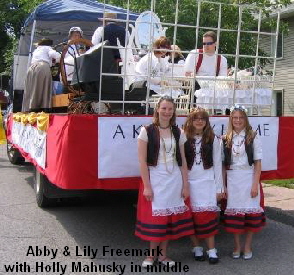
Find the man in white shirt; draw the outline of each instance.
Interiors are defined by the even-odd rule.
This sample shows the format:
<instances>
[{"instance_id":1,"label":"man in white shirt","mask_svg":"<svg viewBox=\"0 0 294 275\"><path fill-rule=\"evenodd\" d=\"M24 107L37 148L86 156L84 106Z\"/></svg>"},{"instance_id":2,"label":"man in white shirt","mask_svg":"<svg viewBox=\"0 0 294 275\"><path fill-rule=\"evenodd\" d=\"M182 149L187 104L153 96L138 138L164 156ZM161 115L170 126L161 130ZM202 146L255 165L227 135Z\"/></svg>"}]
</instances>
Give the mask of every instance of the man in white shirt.
<instances>
[{"instance_id":1,"label":"man in white shirt","mask_svg":"<svg viewBox=\"0 0 294 275\"><path fill-rule=\"evenodd\" d=\"M212 76L210 77L219 76L227 76L227 59L223 56L215 52L216 49L217 37L216 33L212 31L209 31L203 34L203 48L201 49L193 50L189 53L185 62L184 70L186 77L197 76ZM210 89L205 89L199 90L200 87L196 89L195 95L197 99L197 105L201 106L205 108L209 108L211 114L215 101L214 96L214 92ZM218 109L213 112L218 113L222 111Z\"/></svg>"},{"instance_id":2,"label":"man in white shirt","mask_svg":"<svg viewBox=\"0 0 294 275\"><path fill-rule=\"evenodd\" d=\"M212 31L207 31L203 36L203 48L201 49L193 50L189 53L185 62L185 76L191 76L195 75L200 76L227 76L227 60L224 56L220 55L216 55L215 51L217 40L217 35Z\"/></svg>"}]
</instances>

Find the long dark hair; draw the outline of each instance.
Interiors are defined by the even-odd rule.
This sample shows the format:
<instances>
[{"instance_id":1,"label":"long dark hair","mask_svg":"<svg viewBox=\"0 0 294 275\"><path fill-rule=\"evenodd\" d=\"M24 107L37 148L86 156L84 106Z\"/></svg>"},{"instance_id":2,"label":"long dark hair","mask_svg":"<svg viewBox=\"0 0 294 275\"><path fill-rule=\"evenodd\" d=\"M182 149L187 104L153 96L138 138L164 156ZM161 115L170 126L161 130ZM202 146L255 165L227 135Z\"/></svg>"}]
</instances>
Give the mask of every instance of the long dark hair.
<instances>
[{"instance_id":1,"label":"long dark hair","mask_svg":"<svg viewBox=\"0 0 294 275\"><path fill-rule=\"evenodd\" d=\"M176 106L173 98L169 96L164 96L160 98L156 105L153 116L153 123L158 126L159 126L159 116L158 112L157 112L160 107L160 104L164 101L165 101L169 102L173 104L174 110L172 118L170 120L170 126L172 126L176 124Z\"/></svg>"},{"instance_id":2,"label":"long dark hair","mask_svg":"<svg viewBox=\"0 0 294 275\"><path fill-rule=\"evenodd\" d=\"M205 109L197 107L198 108L193 109L189 114L184 125L184 131L188 139L193 139L196 133L196 129L193 125L193 121L198 117L202 117L206 120L206 124L203 130L202 139L204 143L212 143L214 139L214 132L211 126L209 121L209 117L208 113Z\"/></svg>"}]
</instances>

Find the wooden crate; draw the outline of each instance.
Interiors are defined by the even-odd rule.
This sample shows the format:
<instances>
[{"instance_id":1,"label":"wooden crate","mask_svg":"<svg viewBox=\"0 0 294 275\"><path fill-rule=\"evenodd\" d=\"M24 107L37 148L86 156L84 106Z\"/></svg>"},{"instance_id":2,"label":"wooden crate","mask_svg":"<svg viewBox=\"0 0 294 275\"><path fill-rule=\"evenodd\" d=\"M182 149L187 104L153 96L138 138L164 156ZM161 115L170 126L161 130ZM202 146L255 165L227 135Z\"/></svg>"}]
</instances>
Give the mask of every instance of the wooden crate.
<instances>
[{"instance_id":1,"label":"wooden crate","mask_svg":"<svg viewBox=\"0 0 294 275\"><path fill-rule=\"evenodd\" d=\"M52 107L64 107L69 105L69 98L68 94L62 94L58 95L53 95L52 100Z\"/></svg>"}]
</instances>

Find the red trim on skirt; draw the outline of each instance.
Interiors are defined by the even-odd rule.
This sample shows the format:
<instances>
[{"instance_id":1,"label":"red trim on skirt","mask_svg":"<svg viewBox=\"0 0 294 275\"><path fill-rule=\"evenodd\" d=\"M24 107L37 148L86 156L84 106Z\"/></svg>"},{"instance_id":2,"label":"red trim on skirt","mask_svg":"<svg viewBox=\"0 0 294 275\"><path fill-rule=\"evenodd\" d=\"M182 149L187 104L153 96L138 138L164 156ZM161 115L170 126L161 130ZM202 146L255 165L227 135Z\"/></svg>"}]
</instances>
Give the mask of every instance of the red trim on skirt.
<instances>
[{"instance_id":1,"label":"red trim on skirt","mask_svg":"<svg viewBox=\"0 0 294 275\"><path fill-rule=\"evenodd\" d=\"M180 214L174 214L167 216L152 216L152 206L151 202L147 201L142 192L142 188L140 188L139 193L137 209L137 219L135 231L135 235L144 240L157 242L161 242L167 240L172 240L191 235L195 234L193 221L192 216L190 210Z\"/></svg>"},{"instance_id":2,"label":"red trim on skirt","mask_svg":"<svg viewBox=\"0 0 294 275\"><path fill-rule=\"evenodd\" d=\"M192 213L193 217L195 230L195 234L197 238L207 238L216 235L218 232L218 216L217 212L211 211L204 211L202 212L194 212Z\"/></svg>"},{"instance_id":3,"label":"red trim on skirt","mask_svg":"<svg viewBox=\"0 0 294 275\"><path fill-rule=\"evenodd\" d=\"M239 234L241 234L249 231L252 232L256 233L262 230L263 226L265 226L266 220L265 215L264 213L260 213L250 214L245 213L242 215L243 214L233 215L226 215L224 216L224 220L225 230L230 233Z\"/></svg>"}]
</instances>

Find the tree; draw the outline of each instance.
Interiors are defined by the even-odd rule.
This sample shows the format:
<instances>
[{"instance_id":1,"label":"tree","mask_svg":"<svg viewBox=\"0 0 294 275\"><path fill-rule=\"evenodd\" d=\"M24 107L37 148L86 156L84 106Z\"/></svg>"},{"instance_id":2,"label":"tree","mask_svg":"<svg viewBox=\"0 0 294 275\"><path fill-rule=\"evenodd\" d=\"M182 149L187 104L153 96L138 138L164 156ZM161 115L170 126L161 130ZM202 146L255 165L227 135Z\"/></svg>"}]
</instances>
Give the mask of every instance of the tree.
<instances>
[{"instance_id":1,"label":"tree","mask_svg":"<svg viewBox=\"0 0 294 275\"><path fill-rule=\"evenodd\" d=\"M13 57L13 52L15 49L16 43L21 31L21 28L27 15L40 3L44 0L0 0L0 55L4 57L0 61L0 72L9 71L12 63Z\"/></svg>"}]
</instances>

